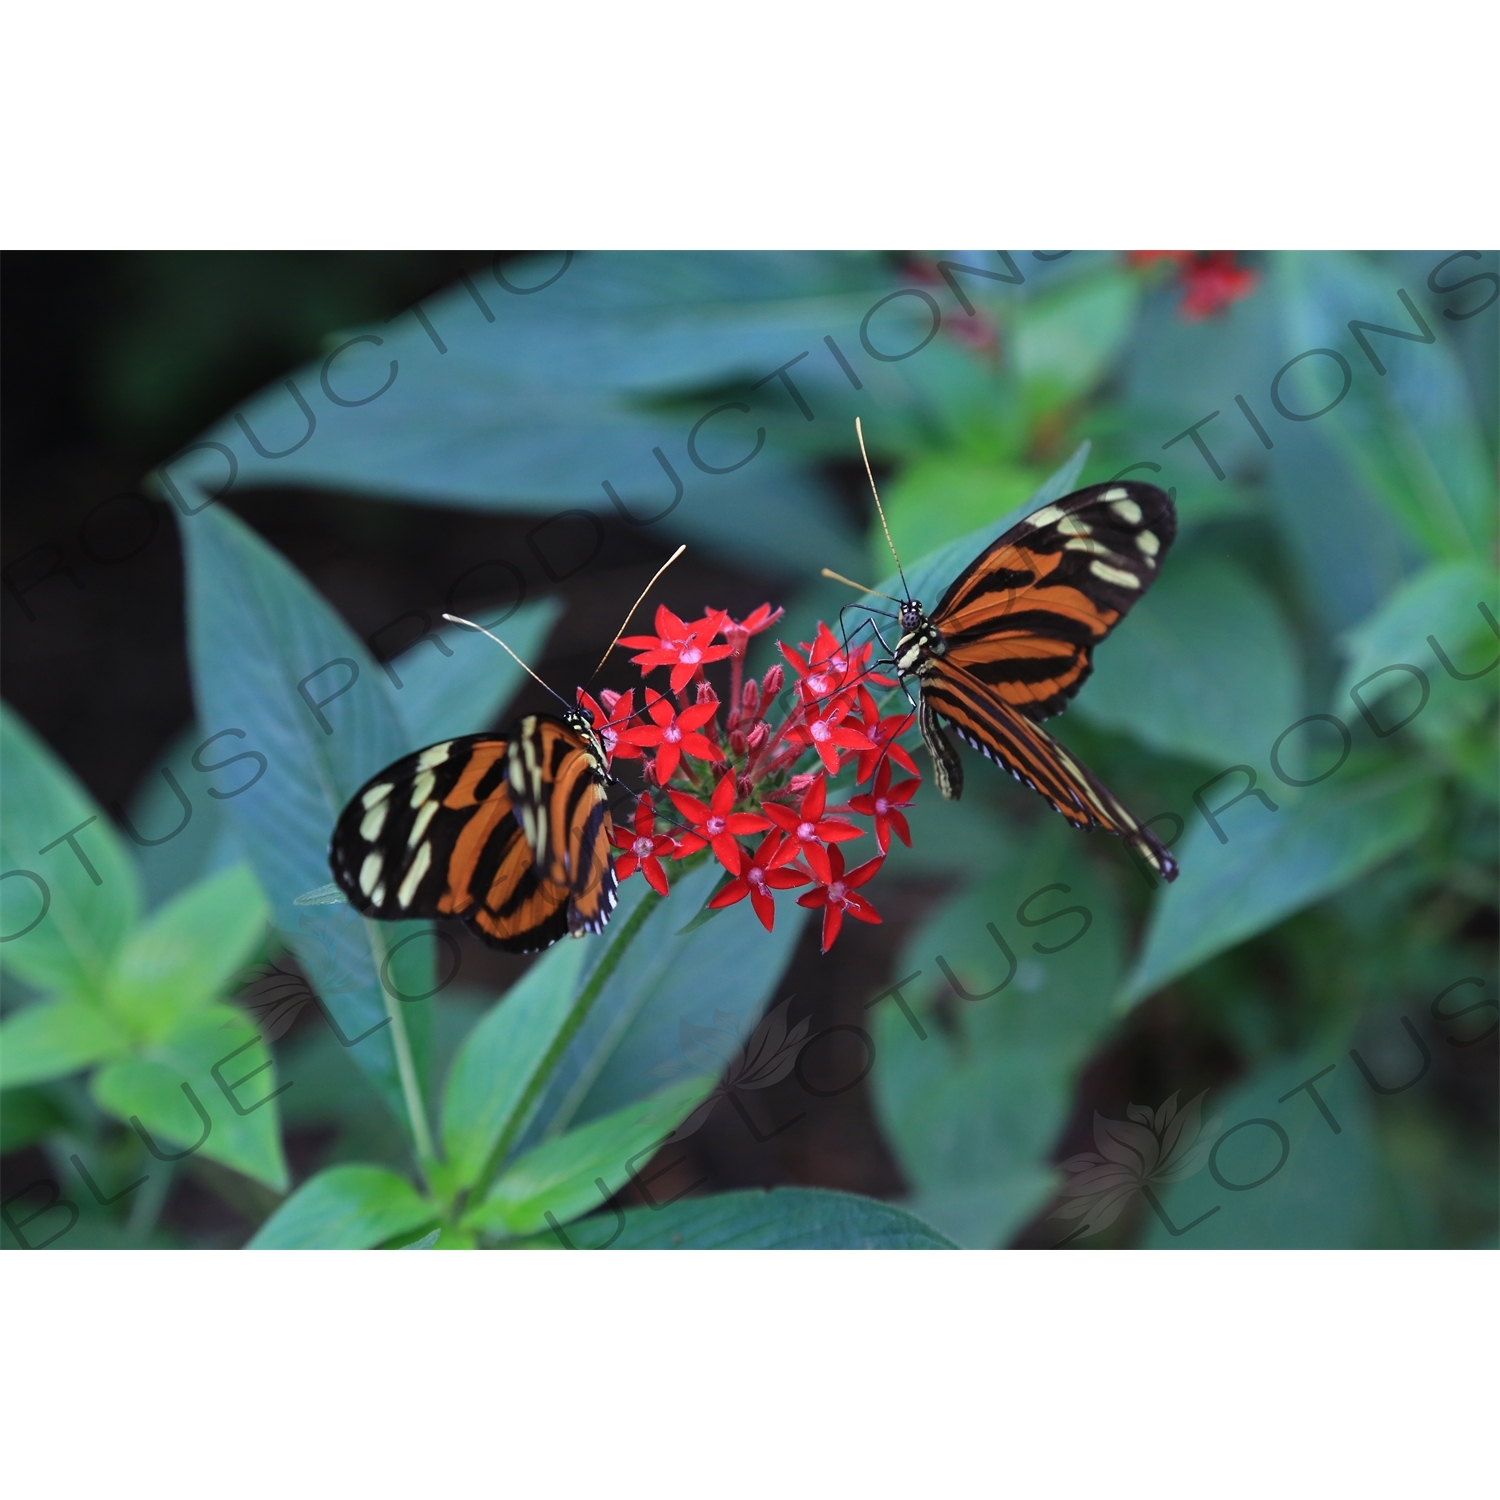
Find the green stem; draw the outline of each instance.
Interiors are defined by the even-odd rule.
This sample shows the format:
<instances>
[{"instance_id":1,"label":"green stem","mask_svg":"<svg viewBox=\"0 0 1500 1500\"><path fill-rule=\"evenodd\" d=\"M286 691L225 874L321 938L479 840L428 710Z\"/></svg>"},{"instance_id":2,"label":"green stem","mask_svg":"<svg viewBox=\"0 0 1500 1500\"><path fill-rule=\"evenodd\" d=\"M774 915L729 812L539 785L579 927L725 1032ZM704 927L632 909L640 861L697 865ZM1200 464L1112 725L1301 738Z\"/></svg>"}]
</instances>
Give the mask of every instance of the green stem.
<instances>
[{"instance_id":1,"label":"green stem","mask_svg":"<svg viewBox=\"0 0 1500 1500\"><path fill-rule=\"evenodd\" d=\"M530 1115L531 1110L550 1080L567 1047L582 1025L606 984L618 967L625 953L651 913L665 899L654 890L648 889L639 904L618 930L573 1003L568 1015L530 1077L526 1087L468 1195L469 1202L478 1202L483 1198L495 1174Z\"/></svg>"},{"instance_id":2,"label":"green stem","mask_svg":"<svg viewBox=\"0 0 1500 1500\"><path fill-rule=\"evenodd\" d=\"M364 924L384 1004L392 1029L392 1041L399 1079L419 1166L425 1180L430 1176L430 1168L436 1156L409 1036L399 1000L380 979L388 954L383 937L372 922L366 920Z\"/></svg>"}]
</instances>

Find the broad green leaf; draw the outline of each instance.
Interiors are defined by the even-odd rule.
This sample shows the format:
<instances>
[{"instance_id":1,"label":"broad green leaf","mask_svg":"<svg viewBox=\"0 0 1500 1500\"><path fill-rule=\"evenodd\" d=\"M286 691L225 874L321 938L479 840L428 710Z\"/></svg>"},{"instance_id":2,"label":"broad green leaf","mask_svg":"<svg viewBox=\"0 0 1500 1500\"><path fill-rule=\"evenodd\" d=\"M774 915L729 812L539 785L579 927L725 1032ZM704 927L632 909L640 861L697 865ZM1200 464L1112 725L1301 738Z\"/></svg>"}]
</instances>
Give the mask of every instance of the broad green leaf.
<instances>
[{"instance_id":1,"label":"broad green leaf","mask_svg":"<svg viewBox=\"0 0 1500 1500\"><path fill-rule=\"evenodd\" d=\"M1077 1073L1113 1023L1110 1001L1123 968L1121 923L1111 890L1093 873L1082 839L1067 827L1046 823L1026 843L1008 846L986 878L939 907L906 941L892 977L914 976L900 986L910 1016L890 997L874 1013L875 1066L870 1083L878 1117L923 1216L963 1246L1003 1244L1041 1205L1051 1180L1050 1153L1072 1106ZM943 964L968 997L956 996Z\"/></svg>"},{"instance_id":2,"label":"broad green leaf","mask_svg":"<svg viewBox=\"0 0 1500 1500\"><path fill-rule=\"evenodd\" d=\"M1028 500L1044 477L1034 469L954 452L940 452L922 456L902 470L898 479L887 487L882 499L897 548L920 557L959 537L965 537L1000 515L1008 515ZM891 565L889 546L878 522L871 528L869 543L877 572L882 572Z\"/></svg>"},{"instance_id":3,"label":"broad green leaf","mask_svg":"<svg viewBox=\"0 0 1500 1500\"><path fill-rule=\"evenodd\" d=\"M247 1249L366 1249L415 1230L434 1219L434 1210L406 1180L380 1165L348 1164L329 1168L305 1182L279 1206L248 1243Z\"/></svg>"},{"instance_id":4,"label":"broad green leaf","mask_svg":"<svg viewBox=\"0 0 1500 1500\"><path fill-rule=\"evenodd\" d=\"M547 1214L562 1224L600 1206L602 1192L604 1201L626 1183L642 1157L674 1131L716 1085L713 1076L696 1076L668 1085L646 1099L585 1124L542 1144L514 1162L482 1201L465 1216L465 1225L514 1238L537 1233L548 1226Z\"/></svg>"},{"instance_id":5,"label":"broad green leaf","mask_svg":"<svg viewBox=\"0 0 1500 1500\"><path fill-rule=\"evenodd\" d=\"M574 1123L590 1121L650 1095L665 1078L702 1070L682 1055L683 1023L726 1027L736 1043L748 1036L775 991L804 926L807 912L784 897L779 901L774 931L766 933L747 900L727 909L711 923L679 936L707 898L722 873L711 863L678 878L669 897L652 911L565 1053L520 1145L526 1148Z\"/></svg>"},{"instance_id":6,"label":"broad green leaf","mask_svg":"<svg viewBox=\"0 0 1500 1500\"><path fill-rule=\"evenodd\" d=\"M136 1034L156 1039L169 1034L191 1011L204 1008L221 995L265 938L269 912L263 895L249 867L243 863L191 886L135 929L119 952L105 983L105 1003L123 1026Z\"/></svg>"},{"instance_id":7,"label":"broad green leaf","mask_svg":"<svg viewBox=\"0 0 1500 1500\"><path fill-rule=\"evenodd\" d=\"M1023 504L965 536L935 548L904 569L911 597L919 601L929 610L933 609L955 577L992 542L1034 510L1072 492L1087 460L1090 445L1085 442L1079 446L1070 459L1047 479ZM900 574L893 571L877 585L882 594L900 598L907 597ZM884 608L884 602L873 595L865 595L858 603L871 608Z\"/></svg>"},{"instance_id":8,"label":"broad green leaf","mask_svg":"<svg viewBox=\"0 0 1500 1500\"><path fill-rule=\"evenodd\" d=\"M1369 1249L1376 1211L1377 1153L1370 1093L1342 1044L1321 1047L1281 1062L1242 1083L1209 1105L1223 1123L1211 1161L1229 1187L1218 1183L1206 1168L1156 1190L1166 1222L1154 1210L1146 1214L1146 1249ZM1334 1120L1331 1126L1310 1093L1298 1088L1309 1080Z\"/></svg>"},{"instance_id":9,"label":"broad green leaf","mask_svg":"<svg viewBox=\"0 0 1500 1500\"><path fill-rule=\"evenodd\" d=\"M1096 652L1094 671L1071 710L1094 725L1125 732L1150 749L1217 767L1259 756L1297 716L1303 696L1296 644L1272 596L1235 562L1195 550L1168 556L1162 574L1125 621Z\"/></svg>"},{"instance_id":10,"label":"broad green leaf","mask_svg":"<svg viewBox=\"0 0 1500 1500\"><path fill-rule=\"evenodd\" d=\"M502 1137L514 1134L528 1092L565 1025L582 981L590 943L581 940L559 943L532 965L523 977L478 1022L458 1050L449 1072L442 1106L442 1132L447 1169L455 1188L473 1185Z\"/></svg>"},{"instance_id":11,"label":"broad green leaf","mask_svg":"<svg viewBox=\"0 0 1500 1500\"><path fill-rule=\"evenodd\" d=\"M126 1033L99 1005L76 996L66 995L37 1001L6 1016L0 1023L0 1088L10 1088L67 1076L103 1059L124 1052L130 1044Z\"/></svg>"},{"instance_id":12,"label":"broad green leaf","mask_svg":"<svg viewBox=\"0 0 1500 1500\"><path fill-rule=\"evenodd\" d=\"M1148 924L1142 951L1120 994L1119 1005L1131 1005L1199 964L1335 892L1416 840L1429 827L1438 805L1436 784L1410 765L1383 763L1369 769L1348 765L1332 779L1301 793L1273 781L1263 788L1278 810L1270 811L1251 795L1217 816L1228 842L1220 844L1210 826L1195 816L1185 841L1176 848L1182 874L1159 897ZM1245 785L1241 775L1221 784L1236 791Z\"/></svg>"},{"instance_id":13,"label":"broad green leaf","mask_svg":"<svg viewBox=\"0 0 1500 1500\"><path fill-rule=\"evenodd\" d=\"M1394 663L1409 663L1440 679L1445 673L1427 640L1433 635L1459 670L1477 670L1495 657L1495 635L1479 611L1480 603L1497 610L1495 568L1473 559L1433 564L1408 581L1371 616L1342 638L1348 661L1334 699L1334 712L1347 712L1349 688ZM1410 678L1394 673L1360 690L1370 703Z\"/></svg>"},{"instance_id":14,"label":"broad green leaf","mask_svg":"<svg viewBox=\"0 0 1500 1500\"><path fill-rule=\"evenodd\" d=\"M425 1250L435 1248L441 1235L441 1228L435 1228L417 1240L400 1248L407 1250Z\"/></svg>"},{"instance_id":15,"label":"broad green leaf","mask_svg":"<svg viewBox=\"0 0 1500 1500\"><path fill-rule=\"evenodd\" d=\"M609 1245L614 1249L956 1249L945 1236L898 1206L851 1194L815 1189L786 1187L763 1191L742 1191L666 1204L658 1210L642 1209L626 1212L619 1237ZM576 1248L601 1248L618 1226L618 1219L604 1214L569 1227L565 1232ZM557 1236L549 1234L532 1243L557 1247Z\"/></svg>"},{"instance_id":16,"label":"broad green leaf","mask_svg":"<svg viewBox=\"0 0 1500 1500\"><path fill-rule=\"evenodd\" d=\"M288 1185L280 1138L276 1075L270 1052L242 1011L218 1003L183 1020L171 1034L143 1045L132 1058L108 1063L90 1081L94 1100L103 1108L128 1123L137 1118L162 1153L196 1151L282 1192Z\"/></svg>"},{"instance_id":17,"label":"broad green leaf","mask_svg":"<svg viewBox=\"0 0 1500 1500\"><path fill-rule=\"evenodd\" d=\"M1443 322L1421 285L1407 285L1406 275L1351 254L1289 252L1276 258L1293 353L1310 348L1335 348L1350 367L1349 392L1320 420L1352 470L1382 499L1412 537L1434 559L1493 555L1496 526L1495 476L1456 353L1444 337ZM1314 412L1337 398L1345 378L1332 359L1306 359L1285 378L1281 399L1295 410ZM1347 325L1356 320L1419 334L1419 327L1398 295L1404 289L1434 337L1430 344L1365 333L1386 373L1380 374Z\"/></svg>"},{"instance_id":18,"label":"broad green leaf","mask_svg":"<svg viewBox=\"0 0 1500 1500\"><path fill-rule=\"evenodd\" d=\"M490 727L501 708L510 701L525 680L520 664L483 635L463 627L445 625L386 665L387 677L393 671L400 684L394 698L411 750L455 736L476 733ZM477 621L494 630L524 660L535 663L542 656L548 634L562 608L555 600L549 599L523 606L502 619Z\"/></svg>"},{"instance_id":19,"label":"broad green leaf","mask_svg":"<svg viewBox=\"0 0 1500 1500\"><path fill-rule=\"evenodd\" d=\"M132 926L141 905L136 870L112 824L79 783L14 711L0 708L0 793L4 803L0 824L0 857L6 872L0 883L0 922L8 938L0 949L0 961L16 976L40 988L94 991L102 980L112 956Z\"/></svg>"},{"instance_id":20,"label":"broad green leaf","mask_svg":"<svg viewBox=\"0 0 1500 1500\"><path fill-rule=\"evenodd\" d=\"M432 988L432 941L418 924L367 925L347 906L296 906L295 897L328 883L327 843L339 812L361 783L409 749L408 736L392 704L393 689L364 646L295 570L220 503L179 517L186 556L190 660L200 723L241 730L245 737L222 740L219 748L258 752L266 758L265 774L223 805L270 904L274 924L290 943L347 1042L351 1056L377 1084L388 1105L405 1119L380 970L397 947L405 969L386 978L401 995L420 996ZM400 1008L419 1060L424 1053L427 1008L414 1002Z\"/></svg>"}]
</instances>

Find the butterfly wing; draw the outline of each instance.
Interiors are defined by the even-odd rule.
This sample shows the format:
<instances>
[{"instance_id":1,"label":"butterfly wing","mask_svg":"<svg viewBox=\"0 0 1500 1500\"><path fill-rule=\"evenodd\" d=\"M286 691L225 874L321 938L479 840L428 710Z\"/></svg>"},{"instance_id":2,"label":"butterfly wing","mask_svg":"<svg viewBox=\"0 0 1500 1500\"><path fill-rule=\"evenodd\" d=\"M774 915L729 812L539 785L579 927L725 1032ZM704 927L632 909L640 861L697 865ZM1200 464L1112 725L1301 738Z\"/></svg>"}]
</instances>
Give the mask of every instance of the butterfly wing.
<instances>
[{"instance_id":1,"label":"butterfly wing","mask_svg":"<svg viewBox=\"0 0 1500 1500\"><path fill-rule=\"evenodd\" d=\"M1155 486L1124 481L1089 487L1037 511L1004 534L955 579L929 618L948 643L943 662L969 674L1029 720L1041 720L1062 710L1092 671L1092 652L1150 586L1176 534L1175 513L1171 499Z\"/></svg>"},{"instance_id":2,"label":"butterfly wing","mask_svg":"<svg viewBox=\"0 0 1500 1500\"><path fill-rule=\"evenodd\" d=\"M452 739L405 756L366 782L340 815L330 846L330 866L336 881L357 911L380 920L460 916L490 945L519 953L543 949L569 932L570 889L543 877L514 807L507 778L510 740L496 736L476 735Z\"/></svg>"},{"instance_id":3,"label":"butterfly wing","mask_svg":"<svg viewBox=\"0 0 1500 1500\"><path fill-rule=\"evenodd\" d=\"M522 818L548 883L569 890L568 930L576 934L602 931L616 902L617 884L611 857L612 822L606 796L606 784L600 770L602 753L567 724L544 714L524 719L511 752L511 791L522 807Z\"/></svg>"},{"instance_id":4,"label":"butterfly wing","mask_svg":"<svg viewBox=\"0 0 1500 1500\"><path fill-rule=\"evenodd\" d=\"M1150 830L1139 823L1107 787L1040 726L999 697L987 684L942 658L922 681L922 705L949 722L965 742L1043 796L1076 827L1101 829L1121 836L1162 879L1172 881L1178 872L1177 863ZM933 745L933 737L941 741L948 761L957 759L940 726L928 719L922 727L945 796L953 795L943 786L945 757Z\"/></svg>"}]
</instances>

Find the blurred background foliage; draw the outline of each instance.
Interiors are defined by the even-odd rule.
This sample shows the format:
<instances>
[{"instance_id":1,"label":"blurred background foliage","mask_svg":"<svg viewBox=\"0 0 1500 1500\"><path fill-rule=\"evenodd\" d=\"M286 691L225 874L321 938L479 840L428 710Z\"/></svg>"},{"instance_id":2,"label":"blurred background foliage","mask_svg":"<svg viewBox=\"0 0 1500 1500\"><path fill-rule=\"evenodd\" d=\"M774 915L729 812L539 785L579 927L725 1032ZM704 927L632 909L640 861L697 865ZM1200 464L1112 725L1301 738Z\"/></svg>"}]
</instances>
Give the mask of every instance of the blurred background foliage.
<instances>
[{"instance_id":1,"label":"blurred background foliage","mask_svg":"<svg viewBox=\"0 0 1500 1500\"><path fill-rule=\"evenodd\" d=\"M626 1243L929 1243L975 1246L1476 1246L1496 1241L1496 413L1494 255L967 252L893 254L165 255L5 258L5 868L37 869L43 846L86 818L105 883L68 867L46 924L6 947L1 1112L12 1218L45 1204L50 1180L79 1214L58 1245L408 1242L434 1219L407 1182L421 1145L402 1124L403 1079L418 1080L451 1163L500 1151L504 1170L469 1237L523 1243L556 1201L566 1223L612 1202ZM525 995L575 996L590 980L571 944L528 966L462 945L459 979L402 1010L410 1047L338 1045L382 1021L379 959L339 907L301 907L340 797L401 750L543 704L475 638L420 639L442 609L486 609L555 684L583 681L644 576L681 539L691 551L660 592L680 612L785 601L789 642L850 601L818 568L887 581L893 568L855 461L852 417L863 416L897 545L925 602L1037 492L1133 473L1174 490L1181 532L1162 579L1121 628L1056 733L1176 846L1183 876L1162 891L1109 838L1074 834L1032 794L976 762L958 808L924 788L886 873L885 921L824 957L791 920L769 940L737 911L684 935L698 876L647 919L656 937L607 981L588 1025L527 1084L515 1059L546 1054L556 1017ZM294 1084L247 1116L224 1088L184 1096L179 1077L244 1044L229 1073ZM337 656L363 665L325 737L295 695L296 680ZM678 1204L658 1215L617 1164L689 1119L644 1175ZM414 931L405 993L423 992L444 947ZM848 1191L905 1205L922 1222L831 1194L742 1195L773 1184ZM1208 1093L1201 1141L1159 1107ZM4 884L5 931L30 921L35 892ZM61 1206L22 1226L31 1243L65 1223ZM797 1036L798 1067L750 1066ZM800 1034L762 1014L788 997ZM59 932L70 911L95 957Z\"/></svg>"}]
</instances>

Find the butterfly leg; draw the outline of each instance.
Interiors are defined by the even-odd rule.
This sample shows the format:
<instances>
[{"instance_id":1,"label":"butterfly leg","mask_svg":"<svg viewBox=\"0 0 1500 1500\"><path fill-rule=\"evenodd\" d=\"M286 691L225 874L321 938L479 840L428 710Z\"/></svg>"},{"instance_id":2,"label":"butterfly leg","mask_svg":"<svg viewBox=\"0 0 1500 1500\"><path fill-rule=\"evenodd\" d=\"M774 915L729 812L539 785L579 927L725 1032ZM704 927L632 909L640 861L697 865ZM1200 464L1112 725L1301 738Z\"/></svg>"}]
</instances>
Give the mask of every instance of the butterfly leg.
<instances>
[{"instance_id":1,"label":"butterfly leg","mask_svg":"<svg viewBox=\"0 0 1500 1500\"><path fill-rule=\"evenodd\" d=\"M933 762L934 776L941 794L947 800L956 801L960 799L963 787L963 769L957 752L923 697L918 706L918 720L920 732Z\"/></svg>"}]
</instances>

